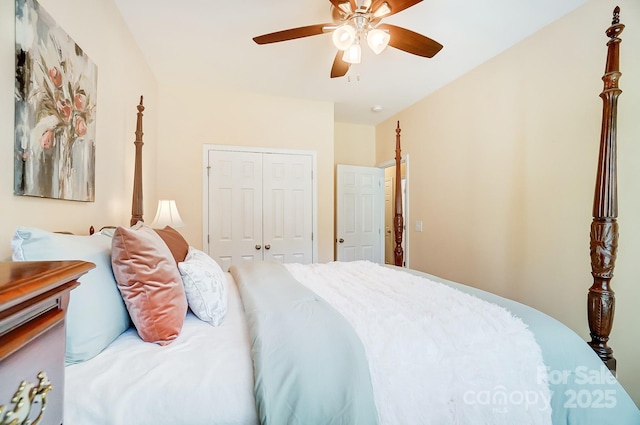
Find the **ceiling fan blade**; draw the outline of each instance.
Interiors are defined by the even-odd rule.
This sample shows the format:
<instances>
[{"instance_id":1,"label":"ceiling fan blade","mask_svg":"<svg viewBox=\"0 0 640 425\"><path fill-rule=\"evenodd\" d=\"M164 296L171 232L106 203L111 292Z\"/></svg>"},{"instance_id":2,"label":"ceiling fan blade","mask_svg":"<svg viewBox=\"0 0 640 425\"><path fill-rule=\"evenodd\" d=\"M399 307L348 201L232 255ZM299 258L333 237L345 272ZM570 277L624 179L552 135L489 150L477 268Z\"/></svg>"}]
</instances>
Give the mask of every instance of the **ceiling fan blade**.
<instances>
[{"instance_id":1,"label":"ceiling fan blade","mask_svg":"<svg viewBox=\"0 0 640 425\"><path fill-rule=\"evenodd\" d=\"M354 0L330 0L330 1L334 7L339 9L340 4L345 3L349 3L350 5L351 11L353 12L356 10L357 6L356 1Z\"/></svg>"},{"instance_id":2,"label":"ceiling fan blade","mask_svg":"<svg viewBox=\"0 0 640 425\"><path fill-rule=\"evenodd\" d=\"M331 15L334 22L335 23L339 23L343 22L346 16L345 12L339 8L335 7L331 7Z\"/></svg>"},{"instance_id":3,"label":"ceiling fan blade","mask_svg":"<svg viewBox=\"0 0 640 425\"><path fill-rule=\"evenodd\" d=\"M289 29L254 37L253 40L259 45L291 40L320 34L324 33L323 28L331 26L335 24L317 24L308 26Z\"/></svg>"},{"instance_id":4,"label":"ceiling fan blade","mask_svg":"<svg viewBox=\"0 0 640 425\"><path fill-rule=\"evenodd\" d=\"M423 0L373 0L371 7L371 11L375 13L375 12L382 4L386 2L391 10L391 12L384 16L389 16L395 14L416 4Z\"/></svg>"},{"instance_id":5,"label":"ceiling fan blade","mask_svg":"<svg viewBox=\"0 0 640 425\"><path fill-rule=\"evenodd\" d=\"M389 45L393 47L415 55L430 58L436 55L443 47L441 44L427 37L407 29L388 24L379 24L376 28L389 31L390 35Z\"/></svg>"},{"instance_id":6,"label":"ceiling fan blade","mask_svg":"<svg viewBox=\"0 0 640 425\"><path fill-rule=\"evenodd\" d=\"M342 59L342 51L338 50L333 63L331 71L331 78L341 77L345 75L348 71L350 67L350 63L346 62Z\"/></svg>"}]
</instances>

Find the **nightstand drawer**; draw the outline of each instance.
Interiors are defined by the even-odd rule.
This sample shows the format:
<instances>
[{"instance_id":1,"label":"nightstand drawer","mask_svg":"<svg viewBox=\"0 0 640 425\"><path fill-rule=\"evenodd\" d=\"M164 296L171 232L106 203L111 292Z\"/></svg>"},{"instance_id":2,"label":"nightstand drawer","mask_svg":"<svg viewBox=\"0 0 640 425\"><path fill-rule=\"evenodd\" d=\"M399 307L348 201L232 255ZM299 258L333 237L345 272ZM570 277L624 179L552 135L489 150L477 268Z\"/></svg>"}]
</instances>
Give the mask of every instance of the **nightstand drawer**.
<instances>
[{"instance_id":1,"label":"nightstand drawer","mask_svg":"<svg viewBox=\"0 0 640 425\"><path fill-rule=\"evenodd\" d=\"M0 403L9 411L17 406L12 400L18 390L22 381L27 381L26 393L29 387L34 386L36 392L44 392L45 384L40 384L38 377L40 372L44 372L52 388L45 393L46 403L42 418L38 425L61 425L63 416L64 377L65 335L64 320L60 321L36 339L28 343L5 359L0 364ZM25 408L31 406L29 418L33 420L40 414L42 406L39 397L35 397L34 402L30 404L28 396L25 400Z\"/></svg>"}]
</instances>

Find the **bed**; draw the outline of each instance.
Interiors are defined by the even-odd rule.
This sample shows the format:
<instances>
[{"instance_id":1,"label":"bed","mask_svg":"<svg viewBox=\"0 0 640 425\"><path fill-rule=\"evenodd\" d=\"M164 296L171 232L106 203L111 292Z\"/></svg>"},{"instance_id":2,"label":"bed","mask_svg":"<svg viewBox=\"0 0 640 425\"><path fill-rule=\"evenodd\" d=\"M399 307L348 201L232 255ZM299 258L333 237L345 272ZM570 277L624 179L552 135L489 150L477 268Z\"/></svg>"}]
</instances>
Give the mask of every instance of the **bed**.
<instances>
[{"instance_id":1,"label":"bed","mask_svg":"<svg viewBox=\"0 0 640 425\"><path fill-rule=\"evenodd\" d=\"M191 246L173 228L153 229L144 223L142 211L142 97L138 106L133 204L130 226L104 229L89 236L59 234L33 228L18 227L12 241L13 259L20 260L83 259L96 265L72 292L67 314L67 342L64 423L68 425L337 424L640 424L639 409L615 378L615 359L607 342L613 319L614 294L610 287L617 241L615 178L615 123L618 73L618 36L622 30L616 7L609 35L601 142L591 238L591 252L594 283L588 294L588 312L592 341L587 343L558 321L534 309L496 295L413 270L365 262L314 264L245 263L224 272L207 254ZM402 265L402 204L397 202L395 264ZM396 162L400 162L400 126L396 131Z\"/></svg>"}]
</instances>

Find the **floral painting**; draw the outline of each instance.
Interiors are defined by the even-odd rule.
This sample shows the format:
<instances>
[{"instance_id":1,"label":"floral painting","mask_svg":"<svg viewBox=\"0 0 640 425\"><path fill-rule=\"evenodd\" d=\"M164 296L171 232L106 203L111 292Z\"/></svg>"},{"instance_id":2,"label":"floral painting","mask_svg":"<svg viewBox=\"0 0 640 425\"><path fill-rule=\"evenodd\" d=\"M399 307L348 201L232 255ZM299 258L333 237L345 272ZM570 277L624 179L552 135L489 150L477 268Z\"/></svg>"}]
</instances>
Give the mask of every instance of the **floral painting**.
<instances>
[{"instance_id":1,"label":"floral painting","mask_svg":"<svg viewBox=\"0 0 640 425\"><path fill-rule=\"evenodd\" d=\"M95 191L95 127L97 76L97 68L79 46L61 29L47 12L34 0L16 0L16 46L14 194L82 201L94 201Z\"/></svg>"}]
</instances>

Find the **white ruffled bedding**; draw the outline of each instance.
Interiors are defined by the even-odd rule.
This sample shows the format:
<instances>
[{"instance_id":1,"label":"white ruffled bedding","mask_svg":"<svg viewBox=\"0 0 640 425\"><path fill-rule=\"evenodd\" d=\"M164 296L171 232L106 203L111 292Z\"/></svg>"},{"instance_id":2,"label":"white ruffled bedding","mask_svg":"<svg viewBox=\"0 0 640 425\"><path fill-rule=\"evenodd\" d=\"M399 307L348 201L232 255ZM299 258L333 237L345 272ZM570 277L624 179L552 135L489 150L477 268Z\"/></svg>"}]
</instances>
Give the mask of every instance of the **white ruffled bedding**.
<instances>
[{"instance_id":1,"label":"white ruffled bedding","mask_svg":"<svg viewBox=\"0 0 640 425\"><path fill-rule=\"evenodd\" d=\"M389 269L369 262L353 262L306 265L285 264L295 278L321 296L348 319L361 339L367 353L380 424L388 425L423 424L487 424L498 425L551 424L550 393L548 388L542 355L533 335L522 321L503 308L439 283L407 273Z\"/></svg>"}]
</instances>

